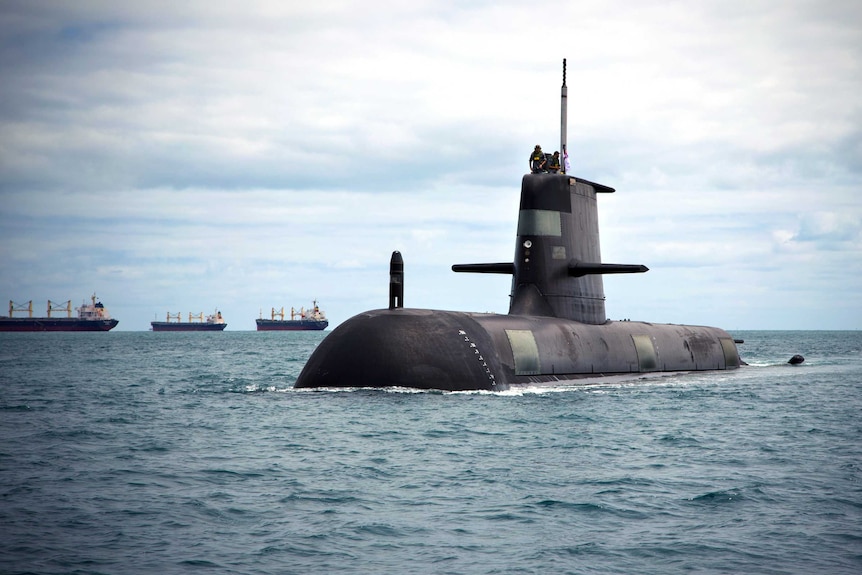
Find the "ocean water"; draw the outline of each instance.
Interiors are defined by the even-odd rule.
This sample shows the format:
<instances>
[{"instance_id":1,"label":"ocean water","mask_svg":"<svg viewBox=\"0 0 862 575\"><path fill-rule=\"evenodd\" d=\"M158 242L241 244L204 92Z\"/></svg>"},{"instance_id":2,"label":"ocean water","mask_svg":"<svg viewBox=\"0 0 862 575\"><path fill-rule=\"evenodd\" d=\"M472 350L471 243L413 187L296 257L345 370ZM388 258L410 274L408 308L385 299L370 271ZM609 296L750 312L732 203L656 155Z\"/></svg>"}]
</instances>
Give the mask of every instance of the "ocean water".
<instances>
[{"instance_id":1,"label":"ocean water","mask_svg":"<svg viewBox=\"0 0 862 575\"><path fill-rule=\"evenodd\" d=\"M0 573L464 574L671 573L862 573L862 332L733 332L747 341L739 349L750 366L729 372L688 374L587 387L528 388L498 393L450 393L401 390L292 390L292 386L310 352L325 334L276 332L168 333L90 333L0 334ZM799 367L784 363L796 352L807 358Z\"/></svg>"}]
</instances>

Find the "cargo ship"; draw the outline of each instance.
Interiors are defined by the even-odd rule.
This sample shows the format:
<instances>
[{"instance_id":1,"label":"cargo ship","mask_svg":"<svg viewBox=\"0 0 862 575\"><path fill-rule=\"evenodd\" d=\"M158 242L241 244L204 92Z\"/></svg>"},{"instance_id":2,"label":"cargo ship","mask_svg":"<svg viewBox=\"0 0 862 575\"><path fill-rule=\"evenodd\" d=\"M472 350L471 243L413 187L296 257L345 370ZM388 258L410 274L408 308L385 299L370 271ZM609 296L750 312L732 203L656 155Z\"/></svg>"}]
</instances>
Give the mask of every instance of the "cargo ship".
<instances>
[{"instance_id":1,"label":"cargo ship","mask_svg":"<svg viewBox=\"0 0 862 575\"><path fill-rule=\"evenodd\" d=\"M272 307L271 319L258 318L256 321L258 331L315 331L324 330L329 324L323 311L321 311L316 300L313 300L313 306L309 311L302 308L297 312L294 308L291 308L289 321L284 319L284 307L277 311Z\"/></svg>"},{"instance_id":2,"label":"cargo ship","mask_svg":"<svg viewBox=\"0 0 862 575\"><path fill-rule=\"evenodd\" d=\"M172 314L168 311L166 321L151 321L151 327L152 331L180 331L184 332L191 331L221 331L225 329L227 325L224 320L220 311L216 311L214 314L208 315L204 318L203 312L194 316L190 311L188 317L188 322L184 323L181 320L181 313Z\"/></svg>"},{"instance_id":3,"label":"cargo ship","mask_svg":"<svg viewBox=\"0 0 862 575\"><path fill-rule=\"evenodd\" d=\"M26 306L9 301L9 316L0 316L0 331L29 332L58 331L109 331L118 325L118 320L111 318L107 310L102 303L96 300L94 293L89 304L85 302L80 307L74 308L78 313L78 317L72 317L71 299L60 305L48 300L47 317L33 317L33 310L32 299ZM14 312L28 312L28 317L14 317ZM52 312L66 312L66 317L53 317Z\"/></svg>"}]
</instances>

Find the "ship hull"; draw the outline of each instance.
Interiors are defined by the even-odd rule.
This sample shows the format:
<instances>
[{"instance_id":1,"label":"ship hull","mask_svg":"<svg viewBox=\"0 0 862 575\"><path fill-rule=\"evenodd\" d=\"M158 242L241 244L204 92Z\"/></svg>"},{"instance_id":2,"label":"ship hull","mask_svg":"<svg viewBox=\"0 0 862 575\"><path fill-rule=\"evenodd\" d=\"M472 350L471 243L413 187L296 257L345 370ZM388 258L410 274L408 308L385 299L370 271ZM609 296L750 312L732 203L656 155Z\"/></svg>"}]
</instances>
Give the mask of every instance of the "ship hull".
<instances>
[{"instance_id":1,"label":"ship hull","mask_svg":"<svg viewBox=\"0 0 862 575\"><path fill-rule=\"evenodd\" d=\"M353 317L335 328L314 350L295 383L295 388L344 387L404 387L453 391L487 390L500 391L515 385L554 385L608 376L642 377L663 373L734 369L742 365L734 341L728 333L718 328L628 321L593 325L561 318L456 312L435 310L399 308L369 311Z\"/></svg>"},{"instance_id":2,"label":"ship hull","mask_svg":"<svg viewBox=\"0 0 862 575\"><path fill-rule=\"evenodd\" d=\"M328 321L324 320L320 321L312 320L278 320L256 319L257 331L317 331L324 330L328 325Z\"/></svg>"},{"instance_id":3,"label":"ship hull","mask_svg":"<svg viewBox=\"0 0 862 575\"><path fill-rule=\"evenodd\" d=\"M151 322L152 331L165 332L180 332L203 331L221 331L225 329L227 325L226 323L215 323L211 324L203 323L183 323L161 322Z\"/></svg>"},{"instance_id":4,"label":"ship hull","mask_svg":"<svg viewBox=\"0 0 862 575\"><path fill-rule=\"evenodd\" d=\"M0 331L9 332L52 332L109 331L118 325L118 320L111 319L91 320L72 318L0 318Z\"/></svg>"}]
</instances>

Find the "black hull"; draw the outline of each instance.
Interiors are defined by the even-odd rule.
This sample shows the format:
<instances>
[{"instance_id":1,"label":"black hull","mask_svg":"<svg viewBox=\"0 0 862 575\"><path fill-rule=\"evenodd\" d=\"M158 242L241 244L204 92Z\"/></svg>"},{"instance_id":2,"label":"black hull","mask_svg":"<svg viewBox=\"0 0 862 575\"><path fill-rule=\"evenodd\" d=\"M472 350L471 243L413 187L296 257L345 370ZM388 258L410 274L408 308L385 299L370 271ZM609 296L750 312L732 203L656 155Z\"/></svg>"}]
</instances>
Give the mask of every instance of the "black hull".
<instances>
[{"instance_id":1,"label":"black hull","mask_svg":"<svg viewBox=\"0 0 862 575\"><path fill-rule=\"evenodd\" d=\"M72 318L0 318L0 331L7 332L78 332L109 331L118 325L118 320L111 319L91 320Z\"/></svg>"},{"instance_id":2,"label":"black hull","mask_svg":"<svg viewBox=\"0 0 862 575\"><path fill-rule=\"evenodd\" d=\"M402 308L364 312L341 324L320 343L308 361L295 384L297 388L332 387L405 387L453 391L474 390L503 390L512 385L532 385L581 380L595 377L682 371L721 370L739 368L740 360L732 337L723 330L711 327L637 322L608 322L598 326L560 318L470 313Z\"/></svg>"},{"instance_id":3,"label":"black hull","mask_svg":"<svg viewBox=\"0 0 862 575\"><path fill-rule=\"evenodd\" d=\"M317 331L324 330L328 325L328 321L300 320L278 320L256 319L257 331Z\"/></svg>"},{"instance_id":4,"label":"black hull","mask_svg":"<svg viewBox=\"0 0 862 575\"><path fill-rule=\"evenodd\" d=\"M187 332L210 331L223 331L227 325L226 323L217 324L197 323L180 323L158 322L151 322L152 331L161 332Z\"/></svg>"}]
</instances>

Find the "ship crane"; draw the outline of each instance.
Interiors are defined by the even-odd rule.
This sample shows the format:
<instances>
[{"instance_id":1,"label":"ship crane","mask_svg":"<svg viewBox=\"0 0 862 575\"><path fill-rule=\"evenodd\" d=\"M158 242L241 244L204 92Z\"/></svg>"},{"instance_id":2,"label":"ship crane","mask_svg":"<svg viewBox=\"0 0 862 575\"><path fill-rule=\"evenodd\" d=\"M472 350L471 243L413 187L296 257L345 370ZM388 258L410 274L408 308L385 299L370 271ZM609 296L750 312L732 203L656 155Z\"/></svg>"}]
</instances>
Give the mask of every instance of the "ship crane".
<instances>
[{"instance_id":1,"label":"ship crane","mask_svg":"<svg viewBox=\"0 0 862 575\"><path fill-rule=\"evenodd\" d=\"M33 314L32 299L26 305L13 302L11 299L9 302L9 317L14 317L14 312L28 312L28 317L32 318Z\"/></svg>"},{"instance_id":2,"label":"ship crane","mask_svg":"<svg viewBox=\"0 0 862 575\"><path fill-rule=\"evenodd\" d=\"M58 304L54 303L50 300L48 300L47 311L47 317L51 318L52 311L67 311L67 317L72 318L72 311L71 300L67 300L64 304Z\"/></svg>"}]
</instances>

